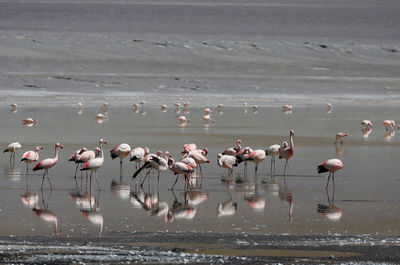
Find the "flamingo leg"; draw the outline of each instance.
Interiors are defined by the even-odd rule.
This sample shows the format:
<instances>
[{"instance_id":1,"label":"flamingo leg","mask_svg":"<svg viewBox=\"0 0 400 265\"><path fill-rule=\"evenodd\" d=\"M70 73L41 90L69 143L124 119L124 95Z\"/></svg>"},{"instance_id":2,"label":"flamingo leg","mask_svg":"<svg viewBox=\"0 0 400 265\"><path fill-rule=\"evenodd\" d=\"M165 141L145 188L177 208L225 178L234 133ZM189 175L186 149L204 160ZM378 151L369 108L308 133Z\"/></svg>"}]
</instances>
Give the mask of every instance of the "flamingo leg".
<instances>
[{"instance_id":1,"label":"flamingo leg","mask_svg":"<svg viewBox=\"0 0 400 265\"><path fill-rule=\"evenodd\" d=\"M142 181L140 186L142 187L145 180L150 173L150 171L153 169L148 170L148 171L145 176L143 180L144 181Z\"/></svg>"},{"instance_id":2,"label":"flamingo leg","mask_svg":"<svg viewBox=\"0 0 400 265\"><path fill-rule=\"evenodd\" d=\"M45 171L42 178L41 190L42 190L44 182L44 181L46 170Z\"/></svg>"},{"instance_id":3,"label":"flamingo leg","mask_svg":"<svg viewBox=\"0 0 400 265\"><path fill-rule=\"evenodd\" d=\"M101 189L98 179L97 175L97 171L95 171L95 177L98 187L99 191L101 191Z\"/></svg>"},{"instance_id":4,"label":"flamingo leg","mask_svg":"<svg viewBox=\"0 0 400 265\"><path fill-rule=\"evenodd\" d=\"M89 183L89 190L91 193L91 183L93 171L91 171Z\"/></svg>"},{"instance_id":5,"label":"flamingo leg","mask_svg":"<svg viewBox=\"0 0 400 265\"><path fill-rule=\"evenodd\" d=\"M47 174L47 178L49 182L50 186L50 190L52 191L52 186L49 176L48 172L46 169Z\"/></svg>"},{"instance_id":6,"label":"flamingo leg","mask_svg":"<svg viewBox=\"0 0 400 265\"><path fill-rule=\"evenodd\" d=\"M120 179L122 179L122 159L120 159Z\"/></svg>"},{"instance_id":7,"label":"flamingo leg","mask_svg":"<svg viewBox=\"0 0 400 265\"><path fill-rule=\"evenodd\" d=\"M178 174L173 185L170 190L173 190L176 183L177 183L179 176Z\"/></svg>"},{"instance_id":8,"label":"flamingo leg","mask_svg":"<svg viewBox=\"0 0 400 265\"><path fill-rule=\"evenodd\" d=\"M333 193L335 190L335 184L334 173L332 174L333 188Z\"/></svg>"},{"instance_id":9,"label":"flamingo leg","mask_svg":"<svg viewBox=\"0 0 400 265\"><path fill-rule=\"evenodd\" d=\"M283 175L285 178L286 174L286 168L288 164L288 160L286 160L284 167L284 171Z\"/></svg>"},{"instance_id":10,"label":"flamingo leg","mask_svg":"<svg viewBox=\"0 0 400 265\"><path fill-rule=\"evenodd\" d=\"M26 174L28 174L29 168L29 164L27 162L26 164Z\"/></svg>"},{"instance_id":11,"label":"flamingo leg","mask_svg":"<svg viewBox=\"0 0 400 265\"><path fill-rule=\"evenodd\" d=\"M327 182L326 187L326 191L328 189L330 178L332 173L329 173Z\"/></svg>"},{"instance_id":12,"label":"flamingo leg","mask_svg":"<svg viewBox=\"0 0 400 265\"><path fill-rule=\"evenodd\" d=\"M77 164L76 167L75 174L74 175L75 180L76 178L77 172L79 164Z\"/></svg>"},{"instance_id":13,"label":"flamingo leg","mask_svg":"<svg viewBox=\"0 0 400 265\"><path fill-rule=\"evenodd\" d=\"M257 175L258 167L258 163L256 163L255 168L255 177Z\"/></svg>"}]
</instances>

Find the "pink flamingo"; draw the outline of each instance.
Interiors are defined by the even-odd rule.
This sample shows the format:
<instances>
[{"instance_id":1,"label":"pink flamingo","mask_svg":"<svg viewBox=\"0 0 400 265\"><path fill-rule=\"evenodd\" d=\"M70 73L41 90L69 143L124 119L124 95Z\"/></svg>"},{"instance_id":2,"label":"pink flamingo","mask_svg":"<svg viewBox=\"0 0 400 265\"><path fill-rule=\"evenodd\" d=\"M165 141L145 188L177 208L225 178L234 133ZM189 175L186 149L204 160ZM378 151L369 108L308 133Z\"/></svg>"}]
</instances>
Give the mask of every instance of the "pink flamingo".
<instances>
[{"instance_id":1,"label":"pink flamingo","mask_svg":"<svg viewBox=\"0 0 400 265\"><path fill-rule=\"evenodd\" d=\"M87 163L84 164L80 170L82 171L86 171L90 170L91 171L90 178L90 186L91 184L91 180L93 172L94 170L95 174L95 178L97 182L100 191L100 186L97 177L97 169L98 169L103 165L104 161L104 154L102 144L107 144L106 140L102 139L100 139L99 142L99 147L101 152L101 156L99 157L90 159ZM91 185L90 188L91 190Z\"/></svg>"},{"instance_id":2,"label":"pink flamingo","mask_svg":"<svg viewBox=\"0 0 400 265\"><path fill-rule=\"evenodd\" d=\"M267 156L271 156L271 177L273 171L273 176L275 176L275 157L280 155L281 150L281 146L276 144L269 146L265 151L265 152Z\"/></svg>"},{"instance_id":3,"label":"pink flamingo","mask_svg":"<svg viewBox=\"0 0 400 265\"><path fill-rule=\"evenodd\" d=\"M279 159L286 159L285 165L284 167L284 171L283 175L285 176L286 170L286 168L288 164L288 160L293 156L294 152L294 147L293 138L294 134L293 130L290 130L290 146L288 146L282 147L282 149L279 155ZM285 141L286 145L288 144Z\"/></svg>"},{"instance_id":4,"label":"pink flamingo","mask_svg":"<svg viewBox=\"0 0 400 265\"><path fill-rule=\"evenodd\" d=\"M24 152L21 158L21 162L27 163L26 164L26 175L28 172L29 168L29 164L30 164L39 160L39 156L38 151L39 151L44 148L41 146L37 146L34 151L28 151Z\"/></svg>"},{"instance_id":5,"label":"pink flamingo","mask_svg":"<svg viewBox=\"0 0 400 265\"><path fill-rule=\"evenodd\" d=\"M266 159L266 153L264 150L258 149L257 149L247 155L247 158L244 160L247 161L254 162L255 164L255 175L257 174L258 166L259 163Z\"/></svg>"},{"instance_id":6,"label":"pink flamingo","mask_svg":"<svg viewBox=\"0 0 400 265\"><path fill-rule=\"evenodd\" d=\"M242 149L241 145L242 143L243 142L239 139L236 141L237 147L231 147L227 149L222 152L223 155L227 155L236 156Z\"/></svg>"},{"instance_id":7,"label":"pink flamingo","mask_svg":"<svg viewBox=\"0 0 400 265\"><path fill-rule=\"evenodd\" d=\"M204 150L197 149L190 151L185 150L181 153L183 153L183 158L190 157L188 158L193 158L198 166L201 176L203 176L202 171L201 164L206 163L210 163L210 161L206 156L208 153L208 149L206 148L202 149Z\"/></svg>"},{"instance_id":8,"label":"pink flamingo","mask_svg":"<svg viewBox=\"0 0 400 265\"><path fill-rule=\"evenodd\" d=\"M114 159L118 157L120 158L120 176L122 177L122 159L129 155L131 151L131 147L127 144L126 143L122 143L113 148L110 152L111 154L111 158Z\"/></svg>"},{"instance_id":9,"label":"pink flamingo","mask_svg":"<svg viewBox=\"0 0 400 265\"><path fill-rule=\"evenodd\" d=\"M47 173L47 177L50 185L51 191L52 189L52 185L48 174L48 170L54 166L57 163L58 159L58 148L61 148L62 150L63 146L59 143L56 143L55 148L55 157L53 158L48 158L41 161L37 164L35 166L33 169L33 171L41 170L44 169L45 171L43 175L41 189L43 188L44 179Z\"/></svg>"},{"instance_id":10,"label":"pink flamingo","mask_svg":"<svg viewBox=\"0 0 400 265\"><path fill-rule=\"evenodd\" d=\"M136 162L136 171L138 168L138 164L140 168L140 166L141 160L142 162L149 153L149 148L147 147L144 148L140 147L136 147L138 148L134 148L130 154L130 161L132 161Z\"/></svg>"},{"instance_id":11,"label":"pink flamingo","mask_svg":"<svg viewBox=\"0 0 400 265\"><path fill-rule=\"evenodd\" d=\"M11 165L15 165L15 155L16 151L17 151L22 148L21 144L18 142L12 142L14 143L10 143L3 151L3 153L10 152L10 163Z\"/></svg>"},{"instance_id":12,"label":"pink flamingo","mask_svg":"<svg viewBox=\"0 0 400 265\"><path fill-rule=\"evenodd\" d=\"M219 166L228 169L228 177L231 177L233 174L233 167L237 165L237 161L235 156L225 155L224 155L221 153L217 155L217 161Z\"/></svg>"},{"instance_id":13,"label":"pink flamingo","mask_svg":"<svg viewBox=\"0 0 400 265\"><path fill-rule=\"evenodd\" d=\"M334 158L336 159L330 159L326 161L322 164L317 167L318 173L321 174L319 173L329 172L328 179L326 187L327 190L328 188L330 178L332 175L333 185L333 189L335 188L334 175L334 173L342 168L343 168L343 164L341 160Z\"/></svg>"},{"instance_id":14,"label":"pink flamingo","mask_svg":"<svg viewBox=\"0 0 400 265\"><path fill-rule=\"evenodd\" d=\"M160 172L162 171L166 171L168 168L168 160L167 160L170 156L170 154L167 150L165 153L165 158L161 157L162 155L162 151L158 151L157 154L151 154L146 157L144 165L137 170L133 175L132 178L136 178L139 173L144 169L150 168L149 169L144 178L141 184L141 186L142 186L145 180L150 173L151 169L154 169L158 171L158 182L159 180Z\"/></svg>"},{"instance_id":15,"label":"pink flamingo","mask_svg":"<svg viewBox=\"0 0 400 265\"><path fill-rule=\"evenodd\" d=\"M337 144L340 140L340 144L344 143L342 142L342 138L346 137L347 136L349 135L343 132L338 132L337 134L336 132L336 137L335 144Z\"/></svg>"},{"instance_id":16,"label":"pink flamingo","mask_svg":"<svg viewBox=\"0 0 400 265\"><path fill-rule=\"evenodd\" d=\"M372 122L369 120L363 120L361 123L361 124L363 127L364 128L372 128Z\"/></svg>"},{"instance_id":17,"label":"pink flamingo","mask_svg":"<svg viewBox=\"0 0 400 265\"><path fill-rule=\"evenodd\" d=\"M84 152L87 151L87 148L83 147L84 148L81 148L74 152L68 159L68 161L71 161L76 162L77 158ZM76 167L74 178L76 178L76 176L79 164L77 164Z\"/></svg>"},{"instance_id":18,"label":"pink flamingo","mask_svg":"<svg viewBox=\"0 0 400 265\"><path fill-rule=\"evenodd\" d=\"M174 175L177 175L176 179L172 187L171 186L171 190L173 190L176 183L178 181L179 175L183 175L185 179L185 183L188 183L188 179L191 173L192 174L194 172L194 168L193 168L187 164L186 164L182 162L175 162L173 158L169 158L168 161L168 163L170 170L174 172Z\"/></svg>"}]
</instances>

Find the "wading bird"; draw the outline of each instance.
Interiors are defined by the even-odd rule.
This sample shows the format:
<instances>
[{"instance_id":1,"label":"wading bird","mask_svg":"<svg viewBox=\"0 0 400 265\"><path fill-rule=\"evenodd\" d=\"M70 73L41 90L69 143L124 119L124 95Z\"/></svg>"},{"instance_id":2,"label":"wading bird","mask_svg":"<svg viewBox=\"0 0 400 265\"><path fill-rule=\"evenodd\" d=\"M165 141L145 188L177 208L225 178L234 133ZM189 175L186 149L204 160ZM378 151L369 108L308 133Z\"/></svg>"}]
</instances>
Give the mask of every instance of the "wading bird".
<instances>
[{"instance_id":1,"label":"wading bird","mask_svg":"<svg viewBox=\"0 0 400 265\"><path fill-rule=\"evenodd\" d=\"M37 146L34 151L28 151L24 152L21 158L21 162L24 162L26 165L26 175L28 172L29 168L29 164L34 163L32 162L36 162L39 160L39 156L38 151L44 148L41 146Z\"/></svg>"},{"instance_id":2,"label":"wading bird","mask_svg":"<svg viewBox=\"0 0 400 265\"><path fill-rule=\"evenodd\" d=\"M333 189L335 188L334 173L342 168L343 168L343 164L341 160L334 158L336 159L330 159L326 161L322 164L317 167L318 173L321 174L319 173L329 172L326 188L327 190L329 183L331 175L332 177L333 185Z\"/></svg>"},{"instance_id":3,"label":"wading bird","mask_svg":"<svg viewBox=\"0 0 400 265\"><path fill-rule=\"evenodd\" d=\"M58 148L61 148L62 150L63 146L59 143L56 143L55 148L55 157L53 158L48 158L41 161L37 164L35 166L33 169L33 171L41 170L44 169L45 171L43 175L41 189L43 188L44 179L47 174L47 176L50 186L51 190L52 190L52 185L48 174L48 170L54 166L57 163L58 159Z\"/></svg>"}]
</instances>

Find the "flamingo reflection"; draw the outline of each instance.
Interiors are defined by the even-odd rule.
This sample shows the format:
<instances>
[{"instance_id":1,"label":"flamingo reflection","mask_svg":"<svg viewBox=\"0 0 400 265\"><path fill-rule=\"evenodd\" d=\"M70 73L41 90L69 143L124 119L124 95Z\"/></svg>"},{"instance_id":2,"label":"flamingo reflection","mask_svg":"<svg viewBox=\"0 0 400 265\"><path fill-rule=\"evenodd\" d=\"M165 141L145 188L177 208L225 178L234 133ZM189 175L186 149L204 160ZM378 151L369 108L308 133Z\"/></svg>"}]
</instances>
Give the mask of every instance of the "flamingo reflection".
<instances>
[{"instance_id":1,"label":"flamingo reflection","mask_svg":"<svg viewBox=\"0 0 400 265\"><path fill-rule=\"evenodd\" d=\"M342 215L343 212L341 208L335 205L334 202L335 191L333 189L332 196L332 200L330 197L328 190L326 190L328 205L322 204L317 204L317 212L322 214L325 218L331 221L338 221L341 219Z\"/></svg>"},{"instance_id":2,"label":"flamingo reflection","mask_svg":"<svg viewBox=\"0 0 400 265\"><path fill-rule=\"evenodd\" d=\"M372 128L370 127L366 127L362 129L362 134L363 138L368 138L372 131Z\"/></svg>"},{"instance_id":3,"label":"flamingo reflection","mask_svg":"<svg viewBox=\"0 0 400 265\"><path fill-rule=\"evenodd\" d=\"M168 222L172 222L176 219L184 219L189 220L193 219L197 211L194 207L190 206L187 200L186 191L184 195L185 200L182 202L179 201L176 196L173 190L171 190L172 193L174 197L174 201L172 207L173 208L170 208L166 217L166 221Z\"/></svg>"},{"instance_id":4,"label":"flamingo reflection","mask_svg":"<svg viewBox=\"0 0 400 265\"><path fill-rule=\"evenodd\" d=\"M293 213L294 199L293 195L286 182L286 179L283 188L280 184L279 189L279 197L284 203L289 205L289 212L288 214L290 223L292 223L293 219Z\"/></svg>"},{"instance_id":5,"label":"flamingo reflection","mask_svg":"<svg viewBox=\"0 0 400 265\"><path fill-rule=\"evenodd\" d=\"M218 204L217 209L217 216L220 217L231 216L235 214L237 210L237 203L232 201L232 197L231 197L229 181L227 181L227 186L226 184L227 190L228 200Z\"/></svg>"},{"instance_id":6,"label":"flamingo reflection","mask_svg":"<svg viewBox=\"0 0 400 265\"><path fill-rule=\"evenodd\" d=\"M244 199L251 208L258 212L262 212L264 210L266 202L265 199L258 194L257 175L255 175L254 180L254 192L252 192L244 197Z\"/></svg>"},{"instance_id":7,"label":"flamingo reflection","mask_svg":"<svg viewBox=\"0 0 400 265\"><path fill-rule=\"evenodd\" d=\"M26 187L24 192L20 197L23 204L25 206L32 209L32 208L37 207L39 199L39 198L38 194L37 194L31 190L29 175L26 175Z\"/></svg>"},{"instance_id":8,"label":"flamingo reflection","mask_svg":"<svg viewBox=\"0 0 400 265\"><path fill-rule=\"evenodd\" d=\"M32 209L35 214L42 220L48 223L50 223L54 225L54 235L58 235L62 233L58 230L58 221L56 216L55 213L48 209L48 204L52 194L52 193L51 189L49 195L46 201L45 201L43 193L43 191L41 188L42 206L43 207L41 207L37 205Z\"/></svg>"}]
</instances>

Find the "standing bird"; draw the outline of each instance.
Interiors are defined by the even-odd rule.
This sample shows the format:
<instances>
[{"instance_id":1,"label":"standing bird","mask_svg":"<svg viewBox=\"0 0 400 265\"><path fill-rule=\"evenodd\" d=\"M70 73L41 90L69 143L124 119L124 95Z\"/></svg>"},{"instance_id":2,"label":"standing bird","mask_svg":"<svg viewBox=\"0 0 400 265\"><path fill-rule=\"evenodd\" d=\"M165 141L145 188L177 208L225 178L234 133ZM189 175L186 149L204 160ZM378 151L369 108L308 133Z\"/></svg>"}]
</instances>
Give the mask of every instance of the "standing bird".
<instances>
[{"instance_id":1,"label":"standing bird","mask_svg":"<svg viewBox=\"0 0 400 265\"><path fill-rule=\"evenodd\" d=\"M168 165L170 169L170 170L174 172L174 175L177 175L176 179L172 187L171 186L171 190L173 190L176 183L178 181L179 175L183 175L184 177L185 183L186 185L189 181L190 173L191 175L194 171L194 168L187 164L182 162L175 162L173 158L169 158L168 161Z\"/></svg>"},{"instance_id":2,"label":"standing bird","mask_svg":"<svg viewBox=\"0 0 400 265\"><path fill-rule=\"evenodd\" d=\"M126 143L122 143L113 148L110 152L111 154L111 158L114 159L118 157L120 158L120 177L122 177L122 159L129 155L131 151L131 147L127 144Z\"/></svg>"},{"instance_id":3,"label":"standing bird","mask_svg":"<svg viewBox=\"0 0 400 265\"><path fill-rule=\"evenodd\" d=\"M335 144L337 144L340 140L340 144L344 143L342 142L342 138L346 137L347 136L349 135L343 132L338 132L337 134L336 132L336 137Z\"/></svg>"},{"instance_id":4,"label":"standing bird","mask_svg":"<svg viewBox=\"0 0 400 265\"><path fill-rule=\"evenodd\" d=\"M168 168L168 160L167 160L170 156L170 154L167 150L165 153L166 158L161 157L162 153L162 151L158 151L156 155L155 154L151 154L147 156L145 160L145 164L141 167L133 174L132 179L136 178L139 173L144 169L150 168L149 169L144 178L142 181L141 186L142 186L145 180L150 173L151 169L154 169L158 171L158 182L159 180L160 172L162 171L166 171Z\"/></svg>"},{"instance_id":5,"label":"standing bird","mask_svg":"<svg viewBox=\"0 0 400 265\"><path fill-rule=\"evenodd\" d=\"M11 165L15 165L15 155L16 151L17 151L22 148L21 144L17 142L12 142L14 143L10 143L3 151L3 153L10 152L10 163Z\"/></svg>"},{"instance_id":6,"label":"standing bird","mask_svg":"<svg viewBox=\"0 0 400 265\"><path fill-rule=\"evenodd\" d=\"M258 166L259 163L266 159L266 151L259 149L257 149L252 152L248 153L247 158L244 160L247 161L254 162L255 164L255 175L257 174ZM248 151L247 147L245 148L246 152Z\"/></svg>"},{"instance_id":7,"label":"standing bird","mask_svg":"<svg viewBox=\"0 0 400 265\"><path fill-rule=\"evenodd\" d=\"M90 179L90 186L91 184L91 180L93 172L94 170L95 174L95 178L97 182L100 191L100 186L97 179L97 169L101 167L103 165L104 161L104 154L102 144L107 144L106 140L102 139L100 139L99 142L99 146L101 154L101 156L99 157L90 159L88 162L84 164L80 170L83 171L91 170Z\"/></svg>"},{"instance_id":8,"label":"standing bird","mask_svg":"<svg viewBox=\"0 0 400 265\"><path fill-rule=\"evenodd\" d=\"M149 153L149 148L147 147L143 148L141 147L137 147L132 150L130 154L130 159L131 163L132 161L136 162L136 170L138 169L138 165L140 168L140 164L145 158Z\"/></svg>"},{"instance_id":9,"label":"standing bird","mask_svg":"<svg viewBox=\"0 0 400 265\"><path fill-rule=\"evenodd\" d=\"M28 172L29 168L29 164L30 164L39 160L39 156L38 151L44 148L41 146L37 146L34 151L28 151L24 152L21 158L21 162L22 162L26 163L26 175Z\"/></svg>"},{"instance_id":10,"label":"standing bird","mask_svg":"<svg viewBox=\"0 0 400 265\"><path fill-rule=\"evenodd\" d=\"M241 145L242 143L243 142L239 139L236 141L237 147L231 147L227 149L222 152L223 155L227 155L236 156L242 149Z\"/></svg>"},{"instance_id":11,"label":"standing bird","mask_svg":"<svg viewBox=\"0 0 400 265\"><path fill-rule=\"evenodd\" d=\"M265 150L265 152L267 156L271 156L271 177L272 175L272 171L274 176L275 176L275 157L280 155L281 150L281 146L277 144L275 144L270 146Z\"/></svg>"},{"instance_id":12,"label":"standing bird","mask_svg":"<svg viewBox=\"0 0 400 265\"><path fill-rule=\"evenodd\" d=\"M294 145L293 138L294 134L293 130L290 130L290 146L283 146L279 155L279 159L286 159L285 165L284 167L284 171L283 175L285 176L286 170L286 168L288 164L288 160L293 156L294 152ZM285 141L286 145L288 144Z\"/></svg>"},{"instance_id":13,"label":"standing bird","mask_svg":"<svg viewBox=\"0 0 400 265\"><path fill-rule=\"evenodd\" d=\"M381 121L382 124L386 126L386 130L388 131L389 130L393 130L393 129L395 125L395 124L394 120L385 120Z\"/></svg>"},{"instance_id":14,"label":"standing bird","mask_svg":"<svg viewBox=\"0 0 400 265\"><path fill-rule=\"evenodd\" d=\"M196 149L191 151L185 150L182 152L183 156L183 158L190 157L188 158L193 158L198 166L201 176L203 176L202 171L201 164L206 163L210 163L210 161L206 156L208 153L208 149L206 148L202 149L204 150Z\"/></svg>"},{"instance_id":15,"label":"standing bird","mask_svg":"<svg viewBox=\"0 0 400 265\"><path fill-rule=\"evenodd\" d=\"M71 161L76 162L77 158L84 152L87 151L87 148L83 147L84 148L81 148L74 152L68 159L68 161ZM76 167L74 178L76 178L76 176L79 164L77 164Z\"/></svg>"},{"instance_id":16,"label":"standing bird","mask_svg":"<svg viewBox=\"0 0 400 265\"><path fill-rule=\"evenodd\" d=\"M35 166L33 169L33 171L41 170L44 169L45 171L43 175L41 189L43 188L44 179L47 173L47 177L50 185L50 187L52 191L52 186L48 173L48 169L52 168L57 162L58 160L58 148L60 148L62 149L63 147L60 143L56 143L55 148L55 157L53 158L48 158L41 161L37 164Z\"/></svg>"},{"instance_id":17,"label":"standing bird","mask_svg":"<svg viewBox=\"0 0 400 265\"><path fill-rule=\"evenodd\" d=\"M363 120L361 123L362 127L365 128L372 128L372 122L369 120Z\"/></svg>"},{"instance_id":18,"label":"standing bird","mask_svg":"<svg viewBox=\"0 0 400 265\"><path fill-rule=\"evenodd\" d=\"M328 179L326 187L327 190L328 188L330 178L332 175L333 185L333 189L335 188L334 175L334 173L342 168L343 168L343 164L341 160L334 158L336 159L330 159L326 161L322 164L317 167L318 173L321 174L319 173L329 172Z\"/></svg>"},{"instance_id":19,"label":"standing bird","mask_svg":"<svg viewBox=\"0 0 400 265\"><path fill-rule=\"evenodd\" d=\"M228 177L231 177L233 173L233 167L237 165L237 161L235 156L226 155L220 154L217 155L218 166L219 165L220 167L227 168L228 170Z\"/></svg>"}]
</instances>

